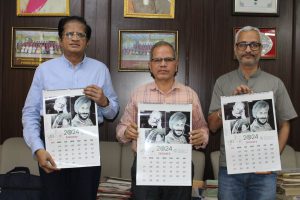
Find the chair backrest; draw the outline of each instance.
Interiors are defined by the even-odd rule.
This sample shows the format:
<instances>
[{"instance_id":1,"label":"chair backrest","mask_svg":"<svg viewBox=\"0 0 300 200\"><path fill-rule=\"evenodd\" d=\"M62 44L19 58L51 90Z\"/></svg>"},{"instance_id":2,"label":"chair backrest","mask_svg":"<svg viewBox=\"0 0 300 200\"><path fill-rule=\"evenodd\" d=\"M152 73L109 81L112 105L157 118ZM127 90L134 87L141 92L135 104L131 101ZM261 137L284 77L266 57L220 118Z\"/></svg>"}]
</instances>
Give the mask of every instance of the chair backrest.
<instances>
[{"instance_id":1,"label":"chair backrest","mask_svg":"<svg viewBox=\"0 0 300 200\"><path fill-rule=\"evenodd\" d=\"M29 148L22 137L12 137L14 138L9 138L5 140L2 146L1 157L0 169L0 173L3 174L9 171L15 167L28 167L30 170L31 174L38 175L39 175L38 164L36 160L34 160L33 156L30 149Z\"/></svg>"},{"instance_id":2,"label":"chair backrest","mask_svg":"<svg viewBox=\"0 0 300 200\"><path fill-rule=\"evenodd\" d=\"M296 154L295 150L290 146L288 145L286 145L282 153L281 154L280 159L281 157L281 165L282 169L293 169L297 167Z\"/></svg>"},{"instance_id":3,"label":"chair backrest","mask_svg":"<svg viewBox=\"0 0 300 200\"><path fill-rule=\"evenodd\" d=\"M199 151L193 150L192 153L192 159L194 166L194 178L192 179L197 180L203 180L204 171L205 165L205 155L204 153Z\"/></svg>"},{"instance_id":4,"label":"chair backrest","mask_svg":"<svg viewBox=\"0 0 300 200\"><path fill-rule=\"evenodd\" d=\"M216 179L218 179L219 165L219 161L220 151L213 151L215 152L211 152L210 156L212 164L214 179L218 180Z\"/></svg>"}]
</instances>

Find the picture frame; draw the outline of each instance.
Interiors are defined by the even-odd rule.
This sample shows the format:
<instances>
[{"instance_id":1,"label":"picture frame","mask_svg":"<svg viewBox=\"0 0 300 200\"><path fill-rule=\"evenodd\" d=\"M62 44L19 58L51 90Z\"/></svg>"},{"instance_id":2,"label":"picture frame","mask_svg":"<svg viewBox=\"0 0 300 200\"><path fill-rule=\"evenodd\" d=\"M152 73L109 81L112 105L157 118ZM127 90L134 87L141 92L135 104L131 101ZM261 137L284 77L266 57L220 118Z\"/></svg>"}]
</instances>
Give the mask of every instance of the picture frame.
<instances>
[{"instance_id":1,"label":"picture frame","mask_svg":"<svg viewBox=\"0 0 300 200\"><path fill-rule=\"evenodd\" d=\"M247 15L266 16L279 16L279 0L258 0L260 1L254 0L233 0L233 15Z\"/></svg>"},{"instance_id":2,"label":"picture frame","mask_svg":"<svg viewBox=\"0 0 300 200\"><path fill-rule=\"evenodd\" d=\"M62 54L59 43L59 39L58 32L56 28L44 28L30 27L32 28L24 27L13 27L12 30L11 55L11 68L36 68L40 64L45 61L49 60L53 58L60 57Z\"/></svg>"},{"instance_id":3,"label":"picture frame","mask_svg":"<svg viewBox=\"0 0 300 200\"><path fill-rule=\"evenodd\" d=\"M17 0L17 16L69 16L70 14L70 0L21 0Z\"/></svg>"},{"instance_id":4,"label":"picture frame","mask_svg":"<svg viewBox=\"0 0 300 200\"><path fill-rule=\"evenodd\" d=\"M155 18L174 19L175 15L175 0L124 0L124 17L145 18Z\"/></svg>"},{"instance_id":5,"label":"picture frame","mask_svg":"<svg viewBox=\"0 0 300 200\"><path fill-rule=\"evenodd\" d=\"M164 41L168 42L174 46L175 50L179 49L178 48L178 31L158 30L119 30L119 62L118 71L149 71L148 65L150 58L150 52L152 45L159 41Z\"/></svg>"},{"instance_id":6,"label":"picture frame","mask_svg":"<svg viewBox=\"0 0 300 200\"><path fill-rule=\"evenodd\" d=\"M276 59L277 57L277 32L275 27L271 28L259 28L260 31L262 35L262 44L263 48L262 50L261 59ZM235 34L237 33L240 28L241 27L237 27L233 28L233 40L235 39ZM233 41L233 43L235 46L235 41ZM235 55L234 53L234 58L236 58Z\"/></svg>"}]
</instances>

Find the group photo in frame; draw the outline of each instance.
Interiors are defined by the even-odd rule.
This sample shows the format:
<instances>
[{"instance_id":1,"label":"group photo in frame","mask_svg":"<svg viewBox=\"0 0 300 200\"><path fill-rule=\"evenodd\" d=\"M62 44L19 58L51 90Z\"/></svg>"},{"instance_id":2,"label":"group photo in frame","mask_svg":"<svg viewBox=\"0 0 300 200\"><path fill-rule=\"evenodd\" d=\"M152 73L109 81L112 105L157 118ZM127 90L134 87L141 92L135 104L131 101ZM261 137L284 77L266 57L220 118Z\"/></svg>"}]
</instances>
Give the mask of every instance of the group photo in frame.
<instances>
[{"instance_id":1,"label":"group photo in frame","mask_svg":"<svg viewBox=\"0 0 300 200\"><path fill-rule=\"evenodd\" d=\"M11 68L34 68L43 62L53 58L60 57L62 54L59 43L59 38L57 29L53 28L35 28L13 27L12 30L11 55Z\"/></svg>"},{"instance_id":2,"label":"group photo in frame","mask_svg":"<svg viewBox=\"0 0 300 200\"><path fill-rule=\"evenodd\" d=\"M159 41L164 41L168 42L173 45L176 51L178 48L178 31L174 31L150 30L119 30L119 68L118 66L119 71L149 71L148 63L150 59L150 52L152 45Z\"/></svg>"},{"instance_id":3,"label":"group photo in frame","mask_svg":"<svg viewBox=\"0 0 300 200\"><path fill-rule=\"evenodd\" d=\"M175 15L175 0L124 0L124 17L148 18L166 18L173 19Z\"/></svg>"},{"instance_id":4,"label":"group photo in frame","mask_svg":"<svg viewBox=\"0 0 300 200\"><path fill-rule=\"evenodd\" d=\"M17 16L69 16L70 14L70 0L21 0L17 0Z\"/></svg>"},{"instance_id":5,"label":"group photo in frame","mask_svg":"<svg viewBox=\"0 0 300 200\"><path fill-rule=\"evenodd\" d=\"M233 14L236 15L252 15L275 16L279 16L279 0L233 0Z\"/></svg>"},{"instance_id":6,"label":"group photo in frame","mask_svg":"<svg viewBox=\"0 0 300 200\"><path fill-rule=\"evenodd\" d=\"M259 29L261 33L262 41L261 40L262 46L261 60L262 59L276 59L277 57L277 41L276 28L259 28ZM237 33L240 28L241 27L234 27L233 30L233 38L235 38L236 33ZM235 56L234 54L234 58L236 58ZM234 44L235 46L235 43Z\"/></svg>"}]
</instances>

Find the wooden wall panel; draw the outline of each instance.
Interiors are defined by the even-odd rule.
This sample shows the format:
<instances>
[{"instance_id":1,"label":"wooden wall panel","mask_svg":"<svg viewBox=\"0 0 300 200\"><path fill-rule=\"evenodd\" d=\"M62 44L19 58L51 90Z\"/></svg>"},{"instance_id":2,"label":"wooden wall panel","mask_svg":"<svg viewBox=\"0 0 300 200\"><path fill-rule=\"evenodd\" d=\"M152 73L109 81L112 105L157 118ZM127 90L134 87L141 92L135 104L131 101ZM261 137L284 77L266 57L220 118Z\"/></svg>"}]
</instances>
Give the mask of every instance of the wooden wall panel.
<instances>
[{"instance_id":1,"label":"wooden wall panel","mask_svg":"<svg viewBox=\"0 0 300 200\"><path fill-rule=\"evenodd\" d=\"M300 103L299 105L300 97L300 88L299 84L300 68L300 19L300 1L296 0L294 0L294 5L293 34L293 47L292 60L293 62L292 67L293 65L292 73L290 77L292 80L292 100L296 109L298 116L300 115ZM292 133L289 140L291 145L298 151L300 151L300 136L299 132L300 128L300 121L299 117L298 118L292 121Z\"/></svg>"},{"instance_id":2,"label":"wooden wall panel","mask_svg":"<svg viewBox=\"0 0 300 200\"><path fill-rule=\"evenodd\" d=\"M3 54L3 48L4 50L3 41L3 32L5 31L0 31L0 119L1 121L2 105L2 89L1 91L2 85L2 79L3 61L4 63ZM0 14L0 30L4 30L3 19L4 19L4 15L2 14ZM4 11L4 1L0 1L0 13L3 13ZM1 131L2 127L2 123L0 123L0 143L1 145L2 137Z\"/></svg>"},{"instance_id":3,"label":"wooden wall panel","mask_svg":"<svg viewBox=\"0 0 300 200\"><path fill-rule=\"evenodd\" d=\"M92 34L87 51L86 52L88 56L96 59L106 64L109 69L110 67L109 59L110 55L109 53L110 45L110 11L111 9L109 0L100 0L102 1L94 0L85 0L84 7L84 16L87 21L87 23L91 26L92 30ZM105 121L100 127L100 139L106 141L116 140L112 134L106 134L112 131L108 131L108 125L109 121Z\"/></svg>"}]
</instances>

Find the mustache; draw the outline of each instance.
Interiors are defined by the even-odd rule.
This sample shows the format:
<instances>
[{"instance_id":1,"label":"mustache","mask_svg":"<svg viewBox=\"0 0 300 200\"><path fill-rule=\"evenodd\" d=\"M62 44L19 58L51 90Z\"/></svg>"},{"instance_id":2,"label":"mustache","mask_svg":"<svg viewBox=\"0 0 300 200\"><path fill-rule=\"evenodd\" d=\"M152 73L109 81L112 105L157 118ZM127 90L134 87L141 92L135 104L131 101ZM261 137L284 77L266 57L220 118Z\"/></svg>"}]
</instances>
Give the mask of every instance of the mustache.
<instances>
[{"instance_id":1,"label":"mustache","mask_svg":"<svg viewBox=\"0 0 300 200\"><path fill-rule=\"evenodd\" d=\"M250 56L255 57L255 55L251 53L246 53L242 54L242 57L246 56Z\"/></svg>"}]
</instances>

